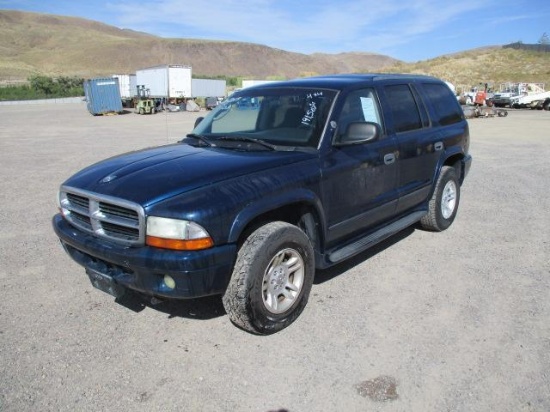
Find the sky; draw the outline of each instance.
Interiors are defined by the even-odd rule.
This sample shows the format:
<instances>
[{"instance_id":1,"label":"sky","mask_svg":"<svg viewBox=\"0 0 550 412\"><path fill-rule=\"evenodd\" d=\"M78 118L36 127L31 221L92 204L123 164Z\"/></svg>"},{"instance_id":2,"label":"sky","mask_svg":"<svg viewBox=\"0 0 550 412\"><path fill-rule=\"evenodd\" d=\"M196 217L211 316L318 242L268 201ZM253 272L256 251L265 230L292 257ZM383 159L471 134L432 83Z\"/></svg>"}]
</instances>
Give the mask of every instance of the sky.
<instances>
[{"instance_id":1,"label":"sky","mask_svg":"<svg viewBox=\"0 0 550 412\"><path fill-rule=\"evenodd\" d=\"M86 18L122 28L136 30L163 37L220 40L255 43L292 52L308 54L319 52L323 53L362 52L383 54L409 63L485 46L509 44L515 42L538 43L546 32L550 38L550 0L389 0L240 0L151 0L147 2L130 0L0 0L0 8Z\"/></svg>"}]
</instances>

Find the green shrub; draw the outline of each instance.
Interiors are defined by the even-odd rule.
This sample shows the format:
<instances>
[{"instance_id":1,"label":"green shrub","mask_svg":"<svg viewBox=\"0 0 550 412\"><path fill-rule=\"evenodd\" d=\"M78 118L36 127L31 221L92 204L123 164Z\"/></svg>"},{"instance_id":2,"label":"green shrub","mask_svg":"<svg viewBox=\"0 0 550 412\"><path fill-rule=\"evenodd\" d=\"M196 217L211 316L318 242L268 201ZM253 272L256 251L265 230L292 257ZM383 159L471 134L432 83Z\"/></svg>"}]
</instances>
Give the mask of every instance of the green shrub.
<instances>
[{"instance_id":1,"label":"green shrub","mask_svg":"<svg viewBox=\"0 0 550 412\"><path fill-rule=\"evenodd\" d=\"M28 85L7 86L0 88L0 100L30 100L52 98L75 97L84 96L83 85L83 79L75 77L65 77L53 78L45 76L36 75L28 78Z\"/></svg>"}]
</instances>

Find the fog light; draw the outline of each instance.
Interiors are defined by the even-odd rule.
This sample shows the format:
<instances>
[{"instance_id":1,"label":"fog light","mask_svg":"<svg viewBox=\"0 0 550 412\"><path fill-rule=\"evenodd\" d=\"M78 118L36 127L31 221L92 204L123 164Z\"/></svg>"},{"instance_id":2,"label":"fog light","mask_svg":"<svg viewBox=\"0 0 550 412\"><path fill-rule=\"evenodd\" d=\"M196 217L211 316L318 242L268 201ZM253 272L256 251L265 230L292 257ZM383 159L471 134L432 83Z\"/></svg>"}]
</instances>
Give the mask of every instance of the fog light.
<instances>
[{"instance_id":1,"label":"fog light","mask_svg":"<svg viewBox=\"0 0 550 412\"><path fill-rule=\"evenodd\" d=\"M170 289L175 289L176 285L176 283L174 279L170 276L169 275L165 275L163 280L166 287Z\"/></svg>"}]
</instances>

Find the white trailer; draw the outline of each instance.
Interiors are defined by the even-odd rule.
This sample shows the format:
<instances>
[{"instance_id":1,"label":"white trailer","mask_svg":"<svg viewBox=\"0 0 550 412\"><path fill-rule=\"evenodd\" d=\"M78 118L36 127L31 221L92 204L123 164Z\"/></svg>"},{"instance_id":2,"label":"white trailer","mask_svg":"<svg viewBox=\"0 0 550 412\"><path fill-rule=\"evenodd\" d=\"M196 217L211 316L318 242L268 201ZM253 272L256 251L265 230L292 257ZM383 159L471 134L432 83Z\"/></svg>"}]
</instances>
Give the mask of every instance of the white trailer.
<instances>
[{"instance_id":1,"label":"white trailer","mask_svg":"<svg viewBox=\"0 0 550 412\"><path fill-rule=\"evenodd\" d=\"M111 77L118 79L119 86L120 92L121 100L123 107L133 107L133 100L137 93L136 80L136 74L115 74Z\"/></svg>"},{"instance_id":2,"label":"white trailer","mask_svg":"<svg viewBox=\"0 0 550 412\"><path fill-rule=\"evenodd\" d=\"M192 98L201 97L226 97L226 80L206 79L192 79Z\"/></svg>"},{"instance_id":3,"label":"white trailer","mask_svg":"<svg viewBox=\"0 0 550 412\"><path fill-rule=\"evenodd\" d=\"M153 98L158 98L177 99L188 98L192 96L192 70L191 66L177 65L163 65L141 69L136 71L136 81L138 86L142 86L149 91L149 96Z\"/></svg>"},{"instance_id":4,"label":"white trailer","mask_svg":"<svg viewBox=\"0 0 550 412\"><path fill-rule=\"evenodd\" d=\"M275 82L274 80L242 80L242 86L243 90L244 88L256 86Z\"/></svg>"},{"instance_id":5,"label":"white trailer","mask_svg":"<svg viewBox=\"0 0 550 412\"><path fill-rule=\"evenodd\" d=\"M111 76L114 78L118 78L121 98L124 100L131 99L137 95L136 82L136 74L115 74Z\"/></svg>"}]
</instances>

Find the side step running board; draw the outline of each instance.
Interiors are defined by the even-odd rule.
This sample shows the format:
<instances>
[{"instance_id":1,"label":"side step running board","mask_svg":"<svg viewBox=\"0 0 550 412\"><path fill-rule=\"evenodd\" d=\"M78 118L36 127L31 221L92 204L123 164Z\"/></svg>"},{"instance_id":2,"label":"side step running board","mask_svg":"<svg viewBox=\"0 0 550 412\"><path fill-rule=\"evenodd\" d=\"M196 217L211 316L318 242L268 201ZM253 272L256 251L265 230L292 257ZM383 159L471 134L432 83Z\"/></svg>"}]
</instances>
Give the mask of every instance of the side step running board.
<instances>
[{"instance_id":1,"label":"side step running board","mask_svg":"<svg viewBox=\"0 0 550 412\"><path fill-rule=\"evenodd\" d=\"M352 243L337 249L328 254L328 258L332 263L336 263L361 252L397 233L418 221L428 212L424 211L419 211L406 216L391 224L383 227L377 231Z\"/></svg>"}]
</instances>

